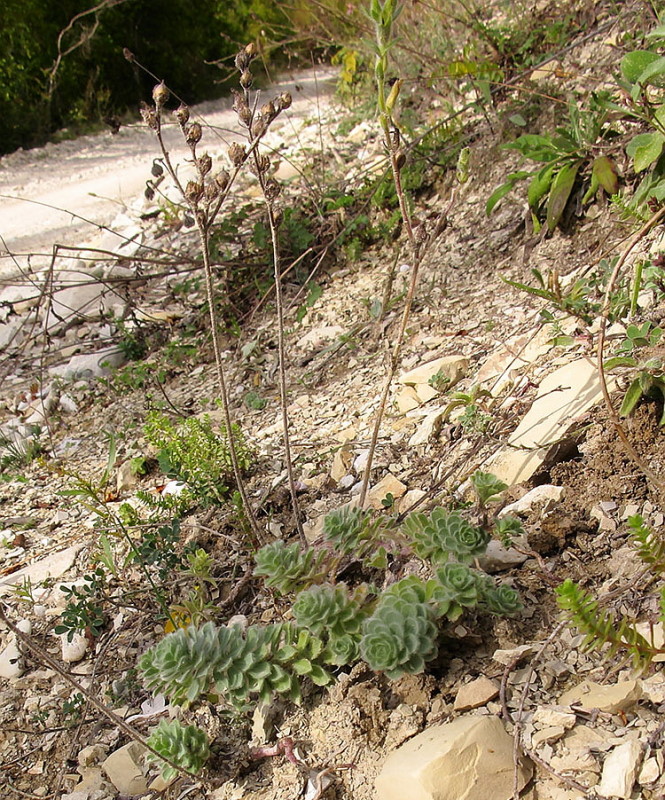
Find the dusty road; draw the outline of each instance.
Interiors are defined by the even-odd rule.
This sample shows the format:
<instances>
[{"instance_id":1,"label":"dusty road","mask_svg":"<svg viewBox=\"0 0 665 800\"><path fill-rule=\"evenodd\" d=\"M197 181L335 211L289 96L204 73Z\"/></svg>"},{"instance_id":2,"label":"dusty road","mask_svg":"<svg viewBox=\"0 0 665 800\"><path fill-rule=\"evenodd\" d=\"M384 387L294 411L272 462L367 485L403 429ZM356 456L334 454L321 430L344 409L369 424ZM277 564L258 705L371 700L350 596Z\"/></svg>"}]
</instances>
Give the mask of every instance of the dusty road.
<instances>
[{"instance_id":1,"label":"dusty road","mask_svg":"<svg viewBox=\"0 0 665 800\"><path fill-rule=\"evenodd\" d=\"M6 277L27 266L29 254L50 254L55 243L71 245L86 244L94 237L100 224L107 225L143 192L153 159L158 153L154 134L141 124L122 127L117 135L105 132L26 151L18 151L0 159L0 276ZM327 66L285 76L272 88L261 93L267 99L281 91L291 91L294 103L275 123L273 127L295 125L299 119L313 115L332 91L334 71ZM205 134L204 146L214 154L223 152L238 128L230 97L194 107L192 117L201 116L210 128ZM165 132L167 147L177 161L189 155L177 125L169 125ZM45 257L32 255L32 269L45 261Z\"/></svg>"}]
</instances>

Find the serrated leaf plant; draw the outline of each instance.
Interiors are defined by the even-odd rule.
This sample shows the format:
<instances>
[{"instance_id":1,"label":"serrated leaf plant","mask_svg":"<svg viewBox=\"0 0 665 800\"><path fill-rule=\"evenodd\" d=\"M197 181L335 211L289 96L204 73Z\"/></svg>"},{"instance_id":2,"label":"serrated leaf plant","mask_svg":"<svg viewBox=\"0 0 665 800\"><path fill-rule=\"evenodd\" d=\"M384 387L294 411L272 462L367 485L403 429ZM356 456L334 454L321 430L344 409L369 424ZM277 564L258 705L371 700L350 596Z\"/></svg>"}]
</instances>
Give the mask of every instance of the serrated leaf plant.
<instances>
[{"instance_id":1,"label":"serrated leaf plant","mask_svg":"<svg viewBox=\"0 0 665 800\"><path fill-rule=\"evenodd\" d=\"M163 719L156 729L152 731L147 741L149 745L162 755L189 773L196 774L200 772L210 755L209 742L208 737L204 731L192 725L185 726L177 719L169 721ZM164 780L168 781L180 774L176 769L160 759L152 753L147 753L147 760L161 764L161 773Z\"/></svg>"},{"instance_id":2,"label":"serrated leaf plant","mask_svg":"<svg viewBox=\"0 0 665 800\"><path fill-rule=\"evenodd\" d=\"M311 549L303 551L299 543L287 544L281 540L277 540L262 547L255 555L255 565L254 574L264 578L265 585L276 590L283 595L296 591L316 581L321 574L321 564L325 553Z\"/></svg>"},{"instance_id":3,"label":"serrated leaf plant","mask_svg":"<svg viewBox=\"0 0 665 800\"><path fill-rule=\"evenodd\" d=\"M485 530L473 525L457 512L451 512L441 507L432 511L429 517L421 513L411 514L404 523L403 530L411 540L414 550L421 558L430 560L435 564L443 564L452 558L462 563L471 563L473 559L484 553L491 535Z\"/></svg>"}]
</instances>

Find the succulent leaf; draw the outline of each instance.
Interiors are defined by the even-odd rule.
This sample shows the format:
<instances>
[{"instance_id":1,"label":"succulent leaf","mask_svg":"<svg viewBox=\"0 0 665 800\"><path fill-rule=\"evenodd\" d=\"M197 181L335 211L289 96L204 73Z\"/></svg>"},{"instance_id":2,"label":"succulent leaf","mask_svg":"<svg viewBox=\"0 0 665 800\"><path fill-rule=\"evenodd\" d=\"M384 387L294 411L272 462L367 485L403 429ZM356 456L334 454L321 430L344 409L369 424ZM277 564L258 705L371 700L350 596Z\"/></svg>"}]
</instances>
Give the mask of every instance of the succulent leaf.
<instances>
[{"instance_id":1,"label":"succulent leaf","mask_svg":"<svg viewBox=\"0 0 665 800\"><path fill-rule=\"evenodd\" d=\"M148 738L148 744L163 756L169 759L188 772L196 774L201 770L210 755L208 737L204 731L194 726L183 726L178 719L172 721L162 720ZM162 762L162 777L167 781L179 774L174 768L165 762ZM153 753L148 753L148 761L160 761Z\"/></svg>"}]
</instances>

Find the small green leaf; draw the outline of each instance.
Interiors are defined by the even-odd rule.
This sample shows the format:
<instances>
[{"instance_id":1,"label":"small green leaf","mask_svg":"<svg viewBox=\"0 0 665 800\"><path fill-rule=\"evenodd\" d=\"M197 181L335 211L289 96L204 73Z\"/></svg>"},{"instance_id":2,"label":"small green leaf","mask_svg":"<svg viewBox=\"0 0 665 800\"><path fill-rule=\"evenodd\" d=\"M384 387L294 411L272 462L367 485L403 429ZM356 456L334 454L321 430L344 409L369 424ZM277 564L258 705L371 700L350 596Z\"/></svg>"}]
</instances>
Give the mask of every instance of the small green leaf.
<instances>
[{"instance_id":1,"label":"small green leaf","mask_svg":"<svg viewBox=\"0 0 665 800\"><path fill-rule=\"evenodd\" d=\"M527 125L527 122L521 114L517 113L511 115L508 117L509 121L518 126L523 127Z\"/></svg>"},{"instance_id":2,"label":"small green leaf","mask_svg":"<svg viewBox=\"0 0 665 800\"><path fill-rule=\"evenodd\" d=\"M547 226L550 233L554 231L560 220L573 188L580 164L578 163L564 165L556 176L552 185L549 197L547 209Z\"/></svg>"},{"instance_id":3,"label":"small green leaf","mask_svg":"<svg viewBox=\"0 0 665 800\"><path fill-rule=\"evenodd\" d=\"M506 182L501 185L492 193L487 202L485 210L486 215L489 216L500 200L510 192L518 181L528 177L531 173L522 171L508 175Z\"/></svg>"},{"instance_id":4,"label":"small green leaf","mask_svg":"<svg viewBox=\"0 0 665 800\"><path fill-rule=\"evenodd\" d=\"M665 38L665 25L659 25L650 32L646 34L646 38L650 39L653 38Z\"/></svg>"},{"instance_id":5,"label":"small green leaf","mask_svg":"<svg viewBox=\"0 0 665 800\"><path fill-rule=\"evenodd\" d=\"M530 208L537 210L539 204L542 199L550 190L556 169L556 165L550 164L538 172L532 179L529 184L527 192L527 197Z\"/></svg>"},{"instance_id":6,"label":"small green leaf","mask_svg":"<svg viewBox=\"0 0 665 800\"><path fill-rule=\"evenodd\" d=\"M600 156L594 160L592 168L592 177L595 177L602 188L606 191L608 195L613 195L617 193L618 189L618 178L616 166L612 160L605 156Z\"/></svg>"},{"instance_id":7,"label":"small green leaf","mask_svg":"<svg viewBox=\"0 0 665 800\"><path fill-rule=\"evenodd\" d=\"M659 57L648 65L640 75L638 81L640 84L645 85L649 83L661 85L662 81L654 80L665 74L665 57Z\"/></svg>"},{"instance_id":8,"label":"small green leaf","mask_svg":"<svg viewBox=\"0 0 665 800\"><path fill-rule=\"evenodd\" d=\"M640 134L632 139L626 147L626 152L629 157L633 158L635 172L638 173L649 167L652 164L661 156L665 142L665 136L659 132L652 132L654 133Z\"/></svg>"},{"instance_id":9,"label":"small green leaf","mask_svg":"<svg viewBox=\"0 0 665 800\"><path fill-rule=\"evenodd\" d=\"M655 52L637 50L626 54L621 61L620 66L621 75L627 81L631 83L636 83L646 68L659 59L659 57Z\"/></svg>"},{"instance_id":10,"label":"small green leaf","mask_svg":"<svg viewBox=\"0 0 665 800\"><path fill-rule=\"evenodd\" d=\"M301 675L307 675L311 672L312 668L312 662L305 658L303 658L293 662L291 666L296 674Z\"/></svg>"},{"instance_id":11,"label":"small green leaf","mask_svg":"<svg viewBox=\"0 0 665 800\"><path fill-rule=\"evenodd\" d=\"M619 367L635 367L637 363L635 359L631 357L626 357L619 356L615 357L611 357L604 362L604 366L605 370L610 371Z\"/></svg>"},{"instance_id":12,"label":"small green leaf","mask_svg":"<svg viewBox=\"0 0 665 800\"><path fill-rule=\"evenodd\" d=\"M556 158L559 154L553 142L549 137L533 134L524 134L513 142L503 146L506 149L513 149L518 151L525 157L536 161L549 162Z\"/></svg>"},{"instance_id":13,"label":"small green leaf","mask_svg":"<svg viewBox=\"0 0 665 800\"><path fill-rule=\"evenodd\" d=\"M638 376L629 386L624 397L620 410L620 415L625 417L630 415L636 406L643 394L640 380Z\"/></svg>"}]
</instances>

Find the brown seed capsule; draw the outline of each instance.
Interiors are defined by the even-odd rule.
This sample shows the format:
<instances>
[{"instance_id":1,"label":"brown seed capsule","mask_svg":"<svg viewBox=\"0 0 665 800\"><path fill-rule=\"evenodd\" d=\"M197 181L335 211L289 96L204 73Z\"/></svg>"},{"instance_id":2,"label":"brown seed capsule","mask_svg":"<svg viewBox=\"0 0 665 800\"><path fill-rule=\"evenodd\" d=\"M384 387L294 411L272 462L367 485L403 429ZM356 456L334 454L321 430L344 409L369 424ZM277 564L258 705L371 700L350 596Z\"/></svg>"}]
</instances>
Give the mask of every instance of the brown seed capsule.
<instances>
[{"instance_id":1,"label":"brown seed capsule","mask_svg":"<svg viewBox=\"0 0 665 800\"><path fill-rule=\"evenodd\" d=\"M275 107L272 101L270 101L262 106L260 110L262 116L267 119L268 123L273 120L277 114Z\"/></svg>"},{"instance_id":2,"label":"brown seed capsule","mask_svg":"<svg viewBox=\"0 0 665 800\"><path fill-rule=\"evenodd\" d=\"M190 112L189 108L185 104L181 104L173 113L182 128L188 121L190 117Z\"/></svg>"},{"instance_id":3,"label":"brown seed capsule","mask_svg":"<svg viewBox=\"0 0 665 800\"><path fill-rule=\"evenodd\" d=\"M159 130L159 120L157 115L155 109L142 102L140 113L143 120L148 127L155 131Z\"/></svg>"},{"instance_id":4,"label":"brown seed capsule","mask_svg":"<svg viewBox=\"0 0 665 800\"><path fill-rule=\"evenodd\" d=\"M251 127L251 133L252 139L257 139L264 135L268 128L268 124L265 119L261 115L257 115Z\"/></svg>"},{"instance_id":5,"label":"brown seed capsule","mask_svg":"<svg viewBox=\"0 0 665 800\"><path fill-rule=\"evenodd\" d=\"M281 110L288 109L292 104L292 95L288 92L284 92L279 95L278 102Z\"/></svg>"},{"instance_id":6,"label":"brown seed capsule","mask_svg":"<svg viewBox=\"0 0 665 800\"><path fill-rule=\"evenodd\" d=\"M151 169L151 174L155 177L160 177L165 173L162 166L158 159L154 159Z\"/></svg>"},{"instance_id":7,"label":"brown seed capsule","mask_svg":"<svg viewBox=\"0 0 665 800\"><path fill-rule=\"evenodd\" d=\"M283 209L279 207L275 207L273 210L273 218L275 226L278 227L282 224L283 220Z\"/></svg>"},{"instance_id":8,"label":"brown seed capsule","mask_svg":"<svg viewBox=\"0 0 665 800\"><path fill-rule=\"evenodd\" d=\"M204 194L206 202L210 203L217 199L220 193L219 188L215 182L210 183L206 184Z\"/></svg>"},{"instance_id":9,"label":"brown seed capsule","mask_svg":"<svg viewBox=\"0 0 665 800\"><path fill-rule=\"evenodd\" d=\"M136 60L134 55L128 48L124 47L123 50L123 55L128 62L132 63Z\"/></svg>"},{"instance_id":10,"label":"brown seed capsule","mask_svg":"<svg viewBox=\"0 0 665 800\"><path fill-rule=\"evenodd\" d=\"M194 181L189 181L185 188L185 197L190 203L195 204L203 197L204 188L201 183Z\"/></svg>"},{"instance_id":11,"label":"brown seed capsule","mask_svg":"<svg viewBox=\"0 0 665 800\"><path fill-rule=\"evenodd\" d=\"M228 155L231 162L235 167L239 167L246 159L246 151L244 146L237 143L233 143L228 149Z\"/></svg>"},{"instance_id":12,"label":"brown seed capsule","mask_svg":"<svg viewBox=\"0 0 665 800\"><path fill-rule=\"evenodd\" d=\"M271 164L270 159L266 154L262 154L257 156L257 163L258 169L261 173L265 173L269 171Z\"/></svg>"},{"instance_id":13,"label":"brown seed capsule","mask_svg":"<svg viewBox=\"0 0 665 800\"><path fill-rule=\"evenodd\" d=\"M202 136L202 129L200 124L196 122L190 124L187 128L185 132L185 138L188 144L192 146L197 144L201 140Z\"/></svg>"},{"instance_id":14,"label":"brown seed capsule","mask_svg":"<svg viewBox=\"0 0 665 800\"><path fill-rule=\"evenodd\" d=\"M153 88L152 95L154 101L157 108L161 108L168 100L170 96L170 93L163 81L162 81Z\"/></svg>"},{"instance_id":15,"label":"brown seed capsule","mask_svg":"<svg viewBox=\"0 0 665 800\"><path fill-rule=\"evenodd\" d=\"M244 51L249 58L252 59L258 54L258 49L255 43L251 42L245 46Z\"/></svg>"},{"instance_id":16,"label":"brown seed capsule","mask_svg":"<svg viewBox=\"0 0 665 800\"><path fill-rule=\"evenodd\" d=\"M404 151L400 150L397 154L395 160L396 166L398 170L401 170L406 162L406 156Z\"/></svg>"},{"instance_id":17,"label":"brown seed capsule","mask_svg":"<svg viewBox=\"0 0 665 800\"><path fill-rule=\"evenodd\" d=\"M216 173L213 179L216 183L222 192L226 189L229 183L230 177L227 171L223 169Z\"/></svg>"},{"instance_id":18,"label":"brown seed capsule","mask_svg":"<svg viewBox=\"0 0 665 800\"><path fill-rule=\"evenodd\" d=\"M243 48L236 56L234 63L237 70L241 72L241 73L245 71L249 65L250 60L247 54Z\"/></svg>"},{"instance_id":19,"label":"brown seed capsule","mask_svg":"<svg viewBox=\"0 0 665 800\"><path fill-rule=\"evenodd\" d=\"M150 201L154 198L155 194L155 190L154 189L151 181L146 181L146 187L144 191L144 195L146 199Z\"/></svg>"},{"instance_id":20,"label":"brown seed capsule","mask_svg":"<svg viewBox=\"0 0 665 800\"><path fill-rule=\"evenodd\" d=\"M197 167L201 175L205 175L209 173L212 168L212 159L206 152L196 160Z\"/></svg>"},{"instance_id":21,"label":"brown seed capsule","mask_svg":"<svg viewBox=\"0 0 665 800\"><path fill-rule=\"evenodd\" d=\"M240 80L240 84L243 89L249 89L253 82L253 76L251 72L246 68L241 75Z\"/></svg>"},{"instance_id":22,"label":"brown seed capsule","mask_svg":"<svg viewBox=\"0 0 665 800\"><path fill-rule=\"evenodd\" d=\"M273 179L269 179L265 185L265 196L267 201L272 203L278 198L281 193L281 185L277 181Z\"/></svg>"}]
</instances>

